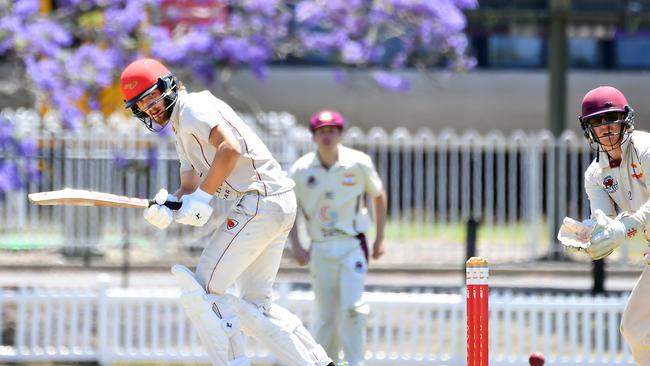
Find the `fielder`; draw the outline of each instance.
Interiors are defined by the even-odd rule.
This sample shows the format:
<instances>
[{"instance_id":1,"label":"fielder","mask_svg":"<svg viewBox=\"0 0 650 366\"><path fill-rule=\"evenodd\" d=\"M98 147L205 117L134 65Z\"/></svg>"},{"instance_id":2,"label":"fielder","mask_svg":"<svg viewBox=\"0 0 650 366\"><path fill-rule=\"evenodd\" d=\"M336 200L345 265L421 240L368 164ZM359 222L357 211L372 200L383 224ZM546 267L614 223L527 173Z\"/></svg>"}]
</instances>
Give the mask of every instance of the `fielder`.
<instances>
[{"instance_id":1,"label":"fielder","mask_svg":"<svg viewBox=\"0 0 650 366\"><path fill-rule=\"evenodd\" d=\"M139 59L127 66L122 73L120 83L127 107L152 131L160 131L168 123L172 123L180 165L180 188L171 196L163 189L155 197L157 203L144 211L144 218L159 229L164 229L174 220L183 225L204 226L212 214L211 201L215 195L223 199L236 201L226 219L207 242L194 273L179 264L171 269L182 288L181 303L197 331L214 366L239 366L250 365L244 353L243 331L257 339L288 366L333 365L321 346L317 344L296 316L272 302L272 286L278 270L285 241L293 225L296 212L294 185L261 140L228 105L207 91L189 94L165 66L153 59ZM161 204L168 200L180 200L182 208L174 213ZM239 297L225 292L235 284Z\"/></svg>"},{"instance_id":2,"label":"fielder","mask_svg":"<svg viewBox=\"0 0 650 366\"><path fill-rule=\"evenodd\" d=\"M328 354L336 358L342 347L345 359L350 366L363 365L365 354L366 322L369 309L362 298L367 271L368 255L365 234L371 223L364 203L366 193L372 197L376 221L376 237L373 247L372 259L379 259L384 253L383 239L386 213L386 196L380 179L369 156L359 151L348 148L340 144L345 121L338 112L325 110L314 115L309 122L317 150L301 157L292 167L291 176L296 183L296 192L298 203L306 220L308 233L312 242L309 251L305 250L300 242L296 227L292 229L291 236L294 255L300 266L309 263L317 309L316 338L325 348Z\"/></svg>"},{"instance_id":3,"label":"fielder","mask_svg":"<svg viewBox=\"0 0 650 366\"><path fill-rule=\"evenodd\" d=\"M579 119L584 133L592 148L597 151L597 157L585 171L585 189L591 205L592 220L580 223L566 218L557 237L567 246L586 252L594 259L605 258L626 241L641 241L648 243L650 236L650 170L646 174L645 169L650 169L650 133L634 130L634 112L621 92L615 88L608 86L602 86L588 92L583 98L581 115ZM621 325L621 333L631 349L634 360L639 365L650 365L650 309L647 300L650 295L650 252L645 254L646 265L631 294L623 314Z\"/></svg>"}]
</instances>

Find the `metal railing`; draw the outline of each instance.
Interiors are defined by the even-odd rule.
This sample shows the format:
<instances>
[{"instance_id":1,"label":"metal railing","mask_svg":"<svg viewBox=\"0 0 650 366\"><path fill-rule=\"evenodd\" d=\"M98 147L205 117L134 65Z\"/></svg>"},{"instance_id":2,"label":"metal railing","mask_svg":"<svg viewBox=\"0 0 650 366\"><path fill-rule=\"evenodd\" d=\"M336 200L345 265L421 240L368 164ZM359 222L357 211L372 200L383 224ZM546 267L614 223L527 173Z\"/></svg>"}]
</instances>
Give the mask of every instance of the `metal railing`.
<instances>
[{"instance_id":1,"label":"metal railing","mask_svg":"<svg viewBox=\"0 0 650 366\"><path fill-rule=\"evenodd\" d=\"M435 133L426 129L412 133L400 127L391 132L376 127L366 132L353 127L346 131L344 143L368 153L373 159L387 189L389 202L388 251L387 259L396 263L427 262L463 263L465 258L465 228L469 219L479 221L478 254L490 258L491 263L534 260L541 257L561 254L555 240L557 224L565 215L581 219L589 216L588 202L582 188L584 171L594 157L583 138L569 130L557 139L547 131L525 133L519 130L508 134L496 131L483 135L474 131L456 132L448 129ZM167 253L166 248L195 246L213 227L199 229L176 226L162 232L145 223L139 211L109 208L43 207L29 205L26 193L71 187L151 198L162 186L174 190L179 184L177 159L172 136L153 136L132 120L126 129L124 121L110 119L105 121L96 117L83 131L67 132L34 129L29 135L38 141L38 162L44 177L0 201L0 246L71 247L107 248L129 242L136 246L155 245L161 255ZM267 119L282 127L260 134L285 169L302 154L313 149L310 133L296 124L290 114L273 114ZM624 262L640 262L642 247L623 246L612 258ZM3 111L21 126L44 125L34 113ZM228 206L228 202L216 202L216 215L223 214Z\"/></svg>"},{"instance_id":2,"label":"metal railing","mask_svg":"<svg viewBox=\"0 0 650 366\"><path fill-rule=\"evenodd\" d=\"M132 289L109 288L107 283L101 283L97 290L19 288L19 290L0 290L0 333L2 337L0 348L0 363L46 361L51 362L96 361L102 364L156 362L191 363L208 361L194 330L186 318L178 301L179 290L175 289ZM608 298L585 296L548 295L543 297L491 291L490 298L490 365L525 365L529 354L534 351L543 351L548 364L579 365L634 365L629 352L617 329L628 294ZM461 294L423 293L369 293L365 295L371 309L367 327L368 341L366 355L368 365L465 365L465 302ZM299 316L309 328L313 322L313 294L309 292L293 292L286 285L280 287L278 302ZM249 338L247 352L253 362L270 363L277 361L268 351Z\"/></svg>"}]
</instances>

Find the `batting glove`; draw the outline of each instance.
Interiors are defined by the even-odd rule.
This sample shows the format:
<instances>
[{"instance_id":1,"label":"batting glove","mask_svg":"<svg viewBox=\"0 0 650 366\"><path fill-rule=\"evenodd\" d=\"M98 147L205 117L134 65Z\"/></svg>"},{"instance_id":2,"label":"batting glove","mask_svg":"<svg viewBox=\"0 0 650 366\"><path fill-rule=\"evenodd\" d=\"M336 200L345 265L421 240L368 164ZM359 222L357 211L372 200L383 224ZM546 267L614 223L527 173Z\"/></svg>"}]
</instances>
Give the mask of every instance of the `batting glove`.
<instances>
[{"instance_id":1,"label":"batting glove","mask_svg":"<svg viewBox=\"0 0 650 366\"><path fill-rule=\"evenodd\" d=\"M601 210L596 210L594 214L596 221L596 225L591 235L590 245L586 248L586 252L595 260L604 258L609 255L626 240L634 238L641 230L639 222L630 215L623 213L613 219L609 217Z\"/></svg>"},{"instance_id":2,"label":"batting glove","mask_svg":"<svg viewBox=\"0 0 650 366\"><path fill-rule=\"evenodd\" d=\"M213 197L214 196L197 187L196 191L188 195L183 196L181 199L183 203L181 209L176 214L175 221L182 224L200 227L206 224L212 213L213 209L210 204Z\"/></svg>"},{"instance_id":3,"label":"batting glove","mask_svg":"<svg viewBox=\"0 0 650 366\"><path fill-rule=\"evenodd\" d=\"M147 221L159 229L164 229L169 226L173 219L172 211L167 207L163 205L166 201L171 201L178 202L178 199L174 196L170 194L165 189L161 189L153 199L156 203L144 210L143 216Z\"/></svg>"}]
</instances>

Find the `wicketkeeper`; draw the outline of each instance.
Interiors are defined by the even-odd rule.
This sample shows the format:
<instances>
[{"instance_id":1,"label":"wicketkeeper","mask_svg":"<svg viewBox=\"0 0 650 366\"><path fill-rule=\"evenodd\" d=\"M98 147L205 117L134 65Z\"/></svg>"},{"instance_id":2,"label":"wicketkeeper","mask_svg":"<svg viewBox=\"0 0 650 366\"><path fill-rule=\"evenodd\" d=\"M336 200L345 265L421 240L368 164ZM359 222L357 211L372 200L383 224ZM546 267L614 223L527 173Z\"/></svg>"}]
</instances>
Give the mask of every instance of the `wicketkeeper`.
<instances>
[{"instance_id":1,"label":"wicketkeeper","mask_svg":"<svg viewBox=\"0 0 650 366\"><path fill-rule=\"evenodd\" d=\"M590 202L592 218L581 223L567 217L557 236L566 246L588 253L595 260L606 257L626 241L640 241L648 243L650 236L650 171L646 172L650 165L650 133L634 131L634 112L621 92L614 87L602 86L588 92L583 98L580 124L591 147L597 152L597 157L585 171L585 189ZM638 365L650 366L650 252L645 254L646 265L628 300L621 323L621 332L631 349L633 357Z\"/></svg>"},{"instance_id":2,"label":"wicketkeeper","mask_svg":"<svg viewBox=\"0 0 650 366\"><path fill-rule=\"evenodd\" d=\"M180 188L171 196L163 189L156 196L156 204L145 210L144 218L159 229L164 229L173 221L184 225L203 226L211 218L212 210L210 203L215 195L222 199L235 201L226 219L206 243L195 273L180 264L171 269L182 288L181 302L198 333L214 366L239 366L250 365L244 353L244 340L240 329L259 340L284 363L291 366L332 365L331 360L294 314L272 302L272 286L278 270L285 242L293 224L296 212L296 201L293 189L294 185L261 140L228 105L207 91L188 93L165 66L153 59L139 59L127 66L121 74L120 85L128 108L152 131L159 131L170 122L175 135L177 151L180 159ZM175 213L161 204L168 200L181 200L182 208ZM225 291L235 284L239 296L233 296Z\"/></svg>"}]
</instances>

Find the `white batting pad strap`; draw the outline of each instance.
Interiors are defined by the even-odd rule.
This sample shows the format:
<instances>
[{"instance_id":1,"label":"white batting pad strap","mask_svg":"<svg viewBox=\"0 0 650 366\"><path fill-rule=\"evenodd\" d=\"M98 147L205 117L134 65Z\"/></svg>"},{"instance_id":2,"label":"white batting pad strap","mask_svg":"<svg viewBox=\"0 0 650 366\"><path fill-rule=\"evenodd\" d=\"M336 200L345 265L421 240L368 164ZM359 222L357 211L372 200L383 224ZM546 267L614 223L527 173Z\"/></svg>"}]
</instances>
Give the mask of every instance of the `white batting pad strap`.
<instances>
[{"instance_id":1,"label":"white batting pad strap","mask_svg":"<svg viewBox=\"0 0 650 366\"><path fill-rule=\"evenodd\" d=\"M325 366L332 362L322 347L317 344L309 332L305 329L300 320L296 316L280 306L273 304L267 307L267 311L263 312L256 306L239 298L236 306L242 326L250 335L258 340L278 357L280 361L288 366Z\"/></svg>"}]
</instances>

